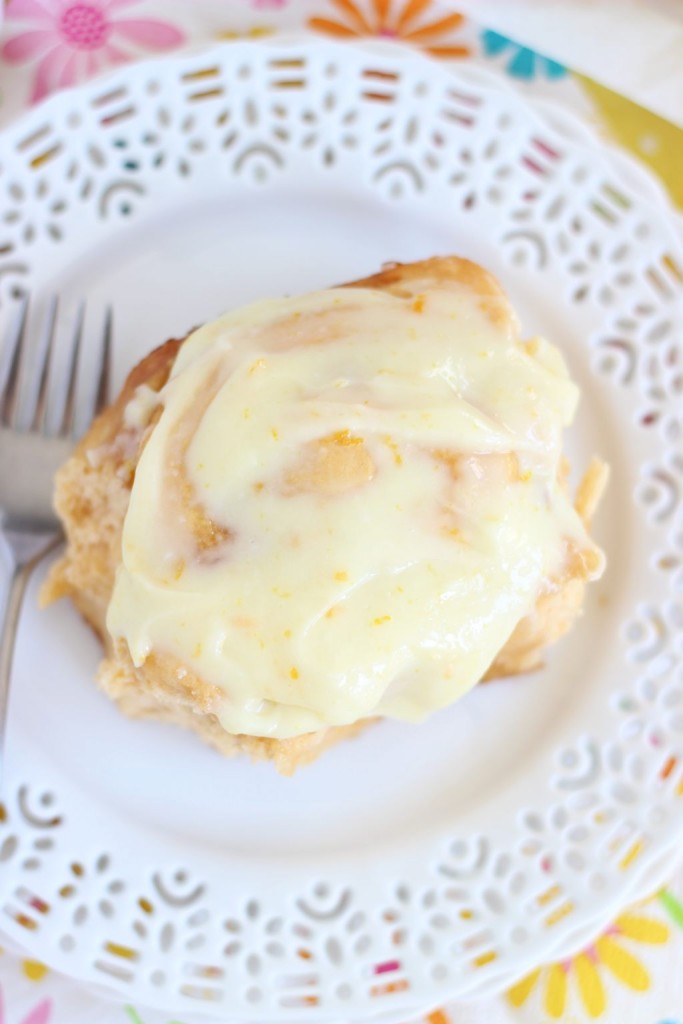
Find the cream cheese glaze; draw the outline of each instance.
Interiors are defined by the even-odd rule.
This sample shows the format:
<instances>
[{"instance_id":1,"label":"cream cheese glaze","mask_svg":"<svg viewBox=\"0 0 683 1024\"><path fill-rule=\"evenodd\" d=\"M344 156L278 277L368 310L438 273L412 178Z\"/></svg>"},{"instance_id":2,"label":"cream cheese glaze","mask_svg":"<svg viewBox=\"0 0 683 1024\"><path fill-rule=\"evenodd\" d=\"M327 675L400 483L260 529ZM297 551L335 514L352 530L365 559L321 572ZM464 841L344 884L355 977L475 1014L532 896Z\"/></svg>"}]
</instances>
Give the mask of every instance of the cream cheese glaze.
<instances>
[{"instance_id":1,"label":"cream cheese glaze","mask_svg":"<svg viewBox=\"0 0 683 1024\"><path fill-rule=\"evenodd\" d=\"M522 344L514 321L499 323L470 292L431 288L417 297L352 287L253 304L198 330L182 345L170 378L155 400L161 407L138 464L123 532L122 557L106 621L112 637L125 639L137 667L153 652L163 652L217 690L215 712L227 732L284 738L377 715L416 721L459 698L479 681L520 620L532 610L540 594L566 573L570 558L580 558L587 578L600 575L603 561L558 480L562 430L573 417L579 395L556 348L540 338ZM149 390L133 399L125 420L134 426L149 417Z\"/></svg>"}]
</instances>

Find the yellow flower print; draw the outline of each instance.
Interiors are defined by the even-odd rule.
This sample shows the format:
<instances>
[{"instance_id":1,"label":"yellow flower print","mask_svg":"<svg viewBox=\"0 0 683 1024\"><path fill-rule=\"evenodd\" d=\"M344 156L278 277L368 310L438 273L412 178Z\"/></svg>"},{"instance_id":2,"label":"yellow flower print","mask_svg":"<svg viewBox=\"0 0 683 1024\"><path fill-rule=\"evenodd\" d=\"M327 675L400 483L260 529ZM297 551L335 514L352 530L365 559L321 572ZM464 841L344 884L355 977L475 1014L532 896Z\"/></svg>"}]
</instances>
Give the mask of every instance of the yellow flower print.
<instances>
[{"instance_id":1,"label":"yellow flower print","mask_svg":"<svg viewBox=\"0 0 683 1024\"><path fill-rule=\"evenodd\" d=\"M26 978L31 981L38 982L42 980L48 973L48 968L40 962L33 960L26 959L22 961L22 970Z\"/></svg>"},{"instance_id":2,"label":"yellow flower print","mask_svg":"<svg viewBox=\"0 0 683 1024\"><path fill-rule=\"evenodd\" d=\"M310 28L340 38L371 36L396 39L422 47L432 55L447 58L467 56L470 52L467 46L454 43L449 37L464 21L463 15L455 12L426 21L422 16L432 8L434 0L368 0L365 6L354 0L329 0L338 13L339 20L326 17L312 17L308 23Z\"/></svg>"},{"instance_id":3,"label":"yellow flower print","mask_svg":"<svg viewBox=\"0 0 683 1024\"><path fill-rule=\"evenodd\" d=\"M605 969L632 991L645 992L650 986L650 977L640 961L623 943L624 939L643 944L661 944L669 939L669 928L660 921L631 913L625 913L618 918L595 942L573 958L536 970L508 991L508 1000L513 1007L521 1007L539 985L543 988L542 999L545 1012L552 1020L561 1020L565 1013L571 984L575 988L588 1017L598 1019L607 1009L607 997L602 973Z\"/></svg>"},{"instance_id":4,"label":"yellow flower print","mask_svg":"<svg viewBox=\"0 0 683 1024\"><path fill-rule=\"evenodd\" d=\"M30 981L39 982L49 973L49 969L43 964L37 961L28 959L21 960L22 971L25 977ZM0 956L4 955L6 951L3 947L0 947Z\"/></svg>"}]
</instances>

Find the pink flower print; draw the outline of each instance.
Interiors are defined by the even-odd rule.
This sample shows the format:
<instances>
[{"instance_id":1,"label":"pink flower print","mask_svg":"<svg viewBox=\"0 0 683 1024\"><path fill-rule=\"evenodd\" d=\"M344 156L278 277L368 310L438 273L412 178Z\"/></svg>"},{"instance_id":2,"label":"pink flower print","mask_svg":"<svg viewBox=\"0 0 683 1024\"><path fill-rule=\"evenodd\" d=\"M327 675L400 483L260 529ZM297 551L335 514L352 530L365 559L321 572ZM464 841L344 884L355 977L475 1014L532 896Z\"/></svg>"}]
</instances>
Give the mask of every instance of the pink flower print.
<instances>
[{"instance_id":1,"label":"pink flower print","mask_svg":"<svg viewBox=\"0 0 683 1024\"><path fill-rule=\"evenodd\" d=\"M55 89L72 84L93 74L106 65L124 62L138 55L141 50L164 51L184 43L184 34L176 27L166 22L149 18L132 18L121 16L122 9L135 5L141 0L88 0L84 2L69 0L11 0L7 9L7 20L21 20L26 23L26 28L6 41L0 51L3 58L10 63L37 62L31 99L34 103Z\"/></svg>"},{"instance_id":2,"label":"pink flower print","mask_svg":"<svg viewBox=\"0 0 683 1024\"><path fill-rule=\"evenodd\" d=\"M288 0L252 0L252 6L256 8L283 8L287 4Z\"/></svg>"},{"instance_id":3,"label":"pink flower print","mask_svg":"<svg viewBox=\"0 0 683 1024\"><path fill-rule=\"evenodd\" d=\"M53 1003L51 999L44 999L31 1011L24 1017L20 1024L49 1024L52 1014ZM4 1010L4 1002L2 989L0 986L0 1024L9 1024L6 1018Z\"/></svg>"}]
</instances>

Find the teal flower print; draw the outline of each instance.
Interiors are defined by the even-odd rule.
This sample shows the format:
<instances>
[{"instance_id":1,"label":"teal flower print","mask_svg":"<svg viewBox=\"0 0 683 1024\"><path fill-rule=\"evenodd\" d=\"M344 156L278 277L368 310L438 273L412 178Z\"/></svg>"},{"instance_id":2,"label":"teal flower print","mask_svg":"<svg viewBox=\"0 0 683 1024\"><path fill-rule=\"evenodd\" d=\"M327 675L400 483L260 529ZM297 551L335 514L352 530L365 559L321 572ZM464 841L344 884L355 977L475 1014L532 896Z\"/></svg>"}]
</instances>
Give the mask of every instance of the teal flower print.
<instances>
[{"instance_id":1,"label":"teal flower print","mask_svg":"<svg viewBox=\"0 0 683 1024\"><path fill-rule=\"evenodd\" d=\"M492 30L484 30L481 35L481 40L485 54L490 57L495 57L503 53L510 54L505 66L508 73L513 77L530 82L537 77L546 77L550 79L558 79L568 75L568 69L555 61L541 55L529 48L523 46L509 38Z\"/></svg>"}]
</instances>

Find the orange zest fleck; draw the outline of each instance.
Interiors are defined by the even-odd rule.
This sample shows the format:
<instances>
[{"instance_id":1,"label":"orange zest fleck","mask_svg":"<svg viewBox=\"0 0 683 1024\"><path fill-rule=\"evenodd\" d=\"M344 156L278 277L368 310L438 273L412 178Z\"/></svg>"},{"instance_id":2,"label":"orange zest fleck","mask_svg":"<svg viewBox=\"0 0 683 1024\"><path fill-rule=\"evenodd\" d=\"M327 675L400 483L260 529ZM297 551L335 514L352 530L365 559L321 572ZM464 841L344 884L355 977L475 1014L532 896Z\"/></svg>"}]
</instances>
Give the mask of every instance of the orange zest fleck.
<instances>
[{"instance_id":1,"label":"orange zest fleck","mask_svg":"<svg viewBox=\"0 0 683 1024\"><path fill-rule=\"evenodd\" d=\"M328 437L323 439L322 443L327 444L333 444L345 446L363 444L363 438L352 435L348 430L341 430L343 431L338 431Z\"/></svg>"},{"instance_id":2,"label":"orange zest fleck","mask_svg":"<svg viewBox=\"0 0 683 1024\"><path fill-rule=\"evenodd\" d=\"M290 676L293 680L297 680L299 677L299 673L297 669L293 666L290 670Z\"/></svg>"},{"instance_id":3,"label":"orange zest fleck","mask_svg":"<svg viewBox=\"0 0 683 1024\"><path fill-rule=\"evenodd\" d=\"M381 439L385 445L389 448L393 455L395 464L398 465L402 465L403 461L399 445L394 440L390 435L382 435Z\"/></svg>"},{"instance_id":4,"label":"orange zest fleck","mask_svg":"<svg viewBox=\"0 0 683 1024\"><path fill-rule=\"evenodd\" d=\"M375 618L373 621L373 625L377 626L385 623L392 620L390 615L385 615Z\"/></svg>"}]
</instances>

